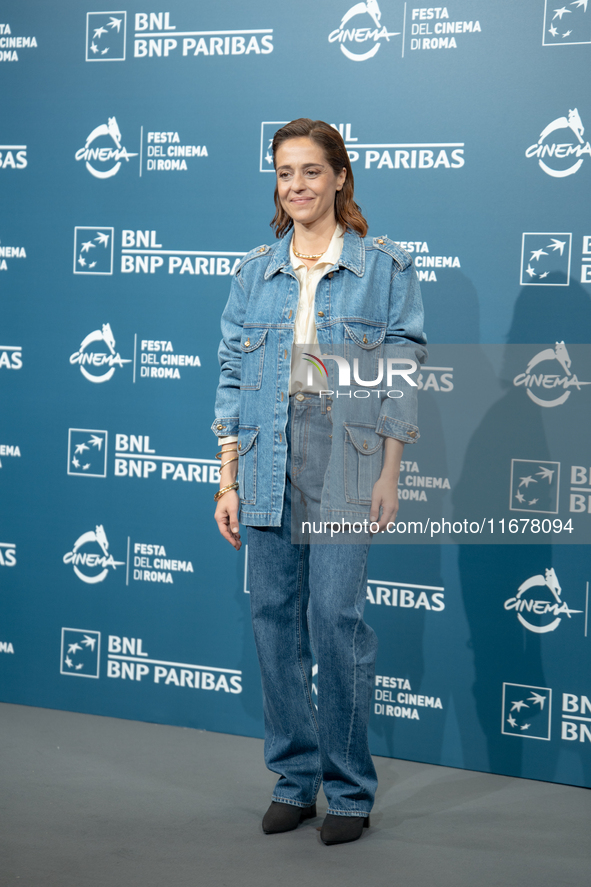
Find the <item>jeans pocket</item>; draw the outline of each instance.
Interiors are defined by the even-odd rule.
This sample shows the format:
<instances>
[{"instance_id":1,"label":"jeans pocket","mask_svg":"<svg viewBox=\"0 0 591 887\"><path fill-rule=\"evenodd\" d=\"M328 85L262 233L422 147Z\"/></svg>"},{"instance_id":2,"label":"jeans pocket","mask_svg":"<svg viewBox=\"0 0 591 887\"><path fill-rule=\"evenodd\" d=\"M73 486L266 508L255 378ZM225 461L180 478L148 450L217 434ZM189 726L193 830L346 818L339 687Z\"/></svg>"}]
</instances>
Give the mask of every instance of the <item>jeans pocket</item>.
<instances>
[{"instance_id":1,"label":"jeans pocket","mask_svg":"<svg viewBox=\"0 0 591 887\"><path fill-rule=\"evenodd\" d=\"M241 502L245 504L256 504L257 458L257 436L259 432L259 426L240 425L238 432L238 453L239 457L238 474L239 487L238 491Z\"/></svg>"},{"instance_id":2,"label":"jeans pocket","mask_svg":"<svg viewBox=\"0 0 591 887\"><path fill-rule=\"evenodd\" d=\"M381 473L383 453L383 438L375 432L375 426L357 423L343 423L345 431L344 462L344 478L345 498L347 502L354 504L370 505L373 488Z\"/></svg>"}]
</instances>

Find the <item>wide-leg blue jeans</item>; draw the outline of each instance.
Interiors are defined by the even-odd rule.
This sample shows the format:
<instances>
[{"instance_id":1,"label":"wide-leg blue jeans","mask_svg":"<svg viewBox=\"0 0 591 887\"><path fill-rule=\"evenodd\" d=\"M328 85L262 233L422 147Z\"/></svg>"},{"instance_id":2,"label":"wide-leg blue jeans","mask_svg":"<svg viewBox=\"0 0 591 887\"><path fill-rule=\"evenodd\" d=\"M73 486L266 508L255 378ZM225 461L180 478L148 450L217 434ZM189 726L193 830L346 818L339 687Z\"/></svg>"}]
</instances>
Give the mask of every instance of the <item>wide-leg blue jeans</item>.
<instances>
[{"instance_id":1,"label":"wide-leg blue jeans","mask_svg":"<svg viewBox=\"0 0 591 887\"><path fill-rule=\"evenodd\" d=\"M363 617L366 594L368 544L326 544L296 545L291 542L292 505L307 510L309 520L319 520L320 492L330 452L332 425L326 399L310 396L291 397L287 432L289 444L286 487L281 527L248 528L250 597L253 627L262 676L265 728L265 760L268 768L279 775L272 800L303 807L314 803L321 783L329 803L329 812L338 815L368 815L373 803L378 780L368 747L368 724L373 685L377 638ZM313 657L318 664L318 698L316 710L312 688Z\"/></svg>"}]
</instances>

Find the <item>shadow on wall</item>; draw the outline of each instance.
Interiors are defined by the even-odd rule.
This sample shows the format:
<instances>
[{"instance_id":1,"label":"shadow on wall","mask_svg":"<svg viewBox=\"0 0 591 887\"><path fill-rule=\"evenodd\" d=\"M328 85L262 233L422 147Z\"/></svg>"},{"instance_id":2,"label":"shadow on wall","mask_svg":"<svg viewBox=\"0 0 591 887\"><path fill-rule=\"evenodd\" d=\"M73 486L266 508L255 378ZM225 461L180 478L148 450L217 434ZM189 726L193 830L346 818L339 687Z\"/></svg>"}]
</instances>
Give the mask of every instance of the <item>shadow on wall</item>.
<instances>
[{"instance_id":1,"label":"shadow on wall","mask_svg":"<svg viewBox=\"0 0 591 887\"><path fill-rule=\"evenodd\" d=\"M591 295L579 284L571 280L570 285L536 286L523 286L515 302L513 319L507 335L507 344L534 343L545 343L552 344L559 340L568 343L591 343ZM566 277L562 274L562 280L566 283Z\"/></svg>"},{"instance_id":2,"label":"shadow on wall","mask_svg":"<svg viewBox=\"0 0 591 887\"><path fill-rule=\"evenodd\" d=\"M430 344L470 344L480 342L480 312L477 292L471 280L458 270L451 269L445 272L445 280L436 284L422 283L421 288L425 312L427 337Z\"/></svg>"},{"instance_id":3,"label":"shadow on wall","mask_svg":"<svg viewBox=\"0 0 591 887\"><path fill-rule=\"evenodd\" d=\"M474 655L475 681L473 689L479 721L487 742L490 771L552 780L556 772L559 747L555 741L536 743L534 771L531 762L531 744L518 735L503 735L501 704L503 682L542 687L548 686L543 664L548 653L548 636L527 630L504 607L504 601L514 595L522 582L553 567L553 545L474 546L461 546L459 557L460 582ZM487 412L469 443L461 477L454 494L454 514L459 521L476 501L491 503L495 511L507 493L506 487L492 489L486 466L508 473L512 458L549 459L550 455L541 409L508 381L505 393ZM580 285L571 283L570 287L523 287L516 300L513 319L507 338L508 344L565 342L570 343L588 342L591 336L591 299ZM464 725L462 738L466 767L479 767L472 752L468 727ZM553 655L569 656L568 636L551 637ZM508 349L502 370L503 378L510 380L514 374L512 351Z\"/></svg>"}]
</instances>

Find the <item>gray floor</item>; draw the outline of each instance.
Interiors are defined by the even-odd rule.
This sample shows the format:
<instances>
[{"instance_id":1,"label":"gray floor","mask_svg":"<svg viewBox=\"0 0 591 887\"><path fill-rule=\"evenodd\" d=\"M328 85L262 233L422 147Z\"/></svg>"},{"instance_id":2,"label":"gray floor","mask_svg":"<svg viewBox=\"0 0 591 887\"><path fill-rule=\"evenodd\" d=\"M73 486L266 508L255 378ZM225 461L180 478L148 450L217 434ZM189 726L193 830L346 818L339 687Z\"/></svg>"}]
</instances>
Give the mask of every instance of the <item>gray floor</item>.
<instances>
[{"instance_id":1,"label":"gray floor","mask_svg":"<svg viewBox=\"0 0 591 887\"><path fill-rule=\"evenodd\" d=\"M591 810L591 790L450 769L377 757L380 790L370 829L357 843L326 848L319 839L320 818L287 835L265 836L259 826L274 780L263 766L261 741L193 730L12 705L0 704L0 886L36 887L184 887L189 884L216 887L266 887L399 885L403 887L488 887L495 884L505 887L587 887L591 880L589 827Z\"/></svg>"}]
</instances>

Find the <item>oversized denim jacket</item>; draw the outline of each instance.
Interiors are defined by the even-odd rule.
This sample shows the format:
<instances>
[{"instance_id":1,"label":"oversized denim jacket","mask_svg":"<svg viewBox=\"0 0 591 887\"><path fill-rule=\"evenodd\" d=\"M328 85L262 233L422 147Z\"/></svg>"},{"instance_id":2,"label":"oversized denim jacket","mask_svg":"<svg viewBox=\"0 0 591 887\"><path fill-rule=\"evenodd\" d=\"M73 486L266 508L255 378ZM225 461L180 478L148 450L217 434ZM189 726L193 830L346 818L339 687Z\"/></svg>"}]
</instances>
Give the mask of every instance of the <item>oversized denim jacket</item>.
<instances>
[{"instance_id":1,"label":"oversized denim jacket","mask_svg":"<svg viewBox=\"0 0 591 887\"><path fill-rule=\"evenodd\" d=\"M218 353L221 369L212 429L217 436L238 435L240 519L243 524L254 526L280 526L286 477L287 441L285 435L288 413L290 371L295 319L299 297L299 284L289 259L290 234L271 246L261 246L248 253L237 268L221 323L222 337ZM410 255L385 237L365 237L346 231L340 259L318 283L315 298L315 314L318 340L322 351L362 359L376 361L389 345L406 346L406 355L422 363L426 355L422 304L419 285ZM414 444L419 435L416 419L416 388L406 387L403 398L366 401L338 399L339 410L333 406L333 444L321 506L322 520L357 520L368 515L372 487L381 470L384 436ZM329 361L328 391L338 386L336 361Z\"/></svg>"}]
</instances>

